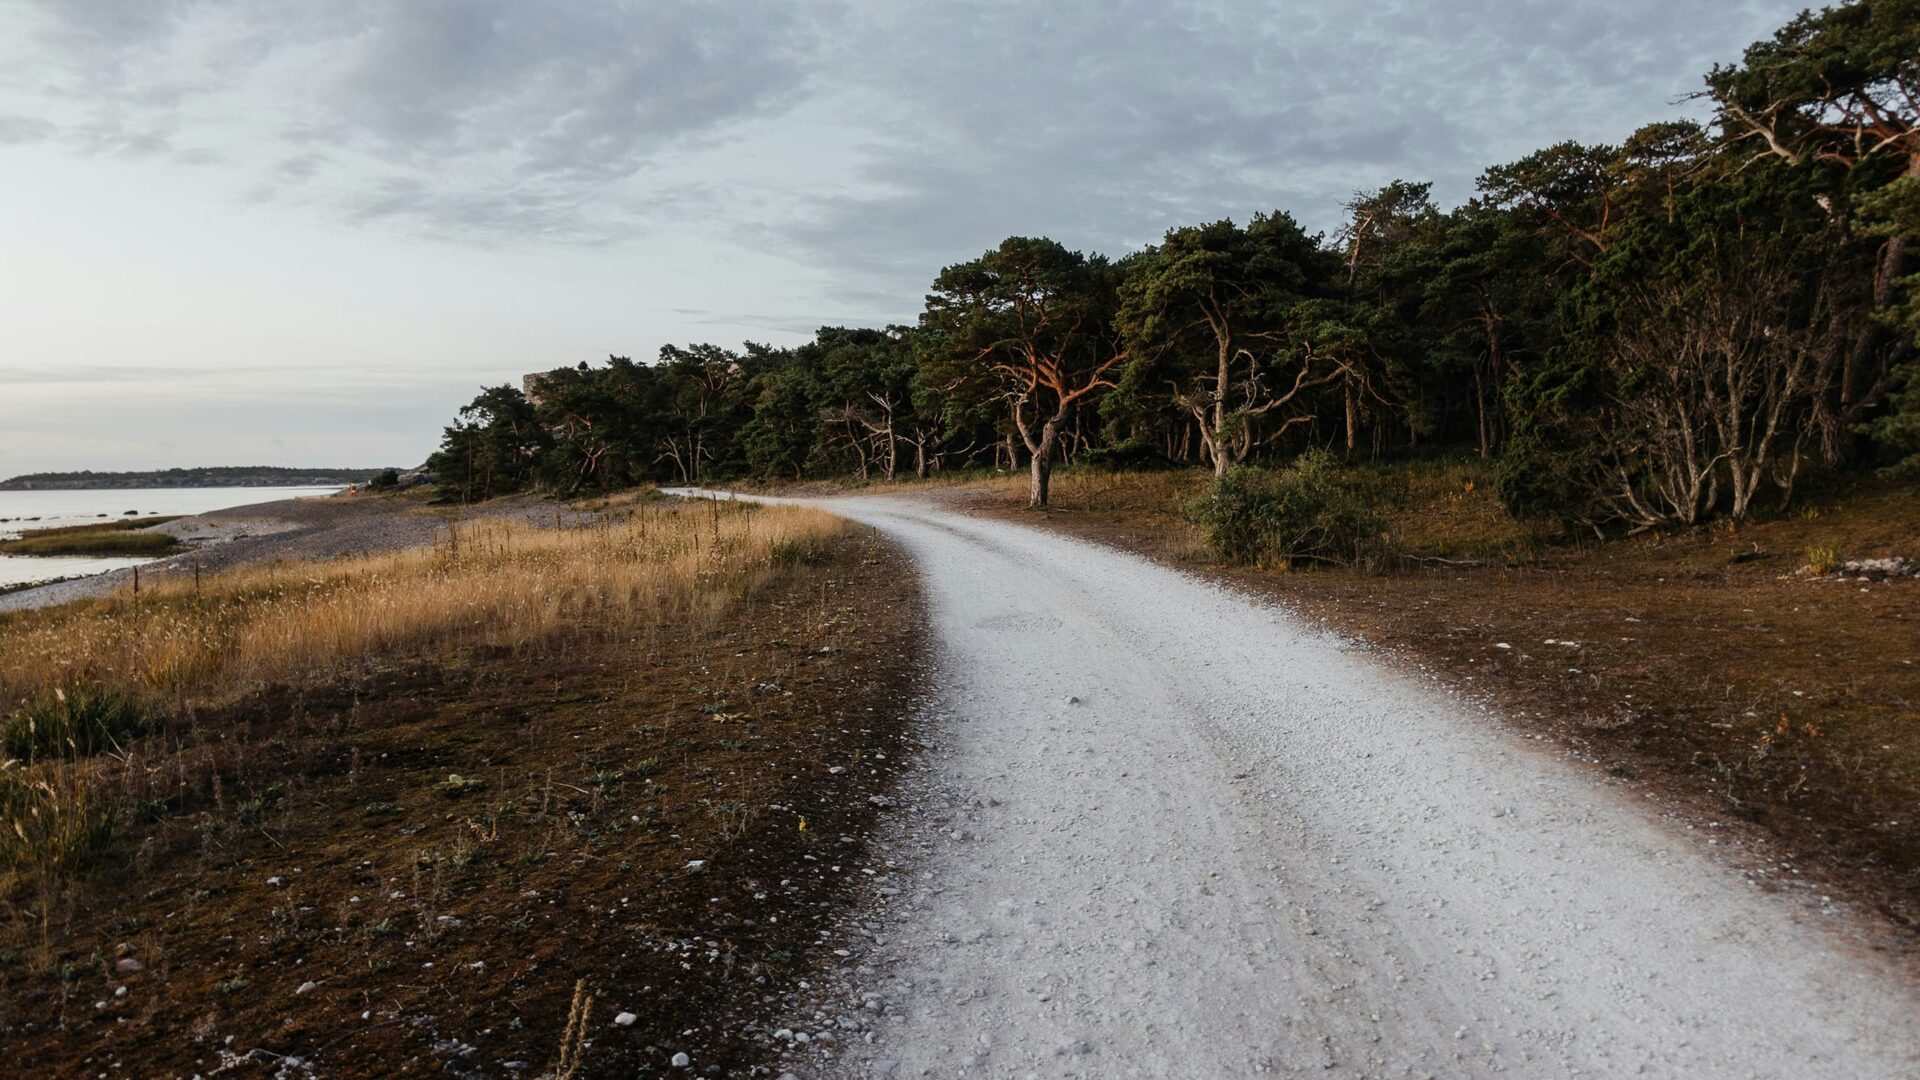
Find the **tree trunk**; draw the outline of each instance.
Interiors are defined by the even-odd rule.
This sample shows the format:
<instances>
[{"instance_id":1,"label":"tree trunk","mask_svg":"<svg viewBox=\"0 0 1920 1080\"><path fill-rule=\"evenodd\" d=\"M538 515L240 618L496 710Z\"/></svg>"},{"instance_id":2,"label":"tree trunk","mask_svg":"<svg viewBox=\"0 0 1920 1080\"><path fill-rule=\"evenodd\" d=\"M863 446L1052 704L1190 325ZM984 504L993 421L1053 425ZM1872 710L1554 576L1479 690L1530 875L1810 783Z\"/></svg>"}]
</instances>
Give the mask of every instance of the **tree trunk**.
<instances>
[{"instance_id":1,"label":"tree trunk","mask_svg":"<svg viewBox=\"0 0 1920 1080\"><path fill-rule=\"evenodd\" d=\"M1474 396L1477 415L1479 443L1479 456L1482 461L1488 460L1491 454L1490 437L1485 393L1482 374L1477 364L1474 371Z\"/></svg>"},{"instance_id":2,"label":"tree trunk","mask_svg":"<svg viewBox=\"0 0 1920 1080\"><path fill-rule=\"evenodd\" d=\"M853 428L849 421L846 425L849 441L857 456L857 478L863 482L869 479L868 456L865 443Z\"/></svg>"},{"instance_id":3,"label":"tree trunk","mask_svg":"<svg viewBox=\"0 0 1920 1080\"><path fill-rule=\"evenodd\" d=\"M1231 377L1230 366L1230 338L1216 324L1215 331L1217 343L1217 367L1215 385L1215 400L1213 404L1210 434L1205 443L1212 453L1215 476L1224 476L1227 468L1227 457L1220 442L1220 431L1224 427L1226 415L1226 401L1230 388Z\"/></svg>"},{"instance_id":4,"label":"tree trunk","mask_svg":"<svg viewBox=\"0 0 1920 1080\"><path fill-rule=\"evenodd\" d=\"M1350 380L1344 383L1345 427L1345 444L1347 455L1350 459L1356 447L1357 411L1357 403L1352 384Z\"/></svg>"},{"instance_id":5,"label":"tree trunk","mask_svg":"<svg viewBox=\"0 0 1920 1080\"><path fill-rule=\"evenodd\" d=\"M1058 420L1050 419L1043 424L1038 441L1031 446L1031 465L1030 508L1045 508L1048 504L1052 463L1052 453L1058 434Z\"/></svg>"}]
</instances>

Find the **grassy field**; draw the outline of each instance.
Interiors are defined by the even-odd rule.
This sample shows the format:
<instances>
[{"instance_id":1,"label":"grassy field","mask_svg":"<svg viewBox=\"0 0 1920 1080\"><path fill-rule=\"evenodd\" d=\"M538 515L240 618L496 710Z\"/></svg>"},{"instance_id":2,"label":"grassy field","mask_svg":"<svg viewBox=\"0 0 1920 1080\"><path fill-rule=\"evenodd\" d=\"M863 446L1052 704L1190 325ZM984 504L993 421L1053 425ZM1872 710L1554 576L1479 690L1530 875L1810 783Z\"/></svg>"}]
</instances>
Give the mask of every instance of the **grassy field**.
<instances>
[{"instance_id":1,"label":"grassy field","mask_svg":"<svg viewBox=\"0 0 1920 1080\"><path fill-rule=\"evenodd\" d=\"M122 1060L138 1075L185 1075L304 1062L333 1075L427 1074L470 1067L538 1075L558 1062L577 988L590 997L583 1077L663 1069L674 1052L736 1072L764 1060L763 1001L810 972L824 924L847 891L876 795L892 780L918 647L917 597L909 570L869 534L809 509L638 502L585 527L552 530L505 522L459 524L434 547L373 557L243 570L55 610L0 617L0 696L7 717L0 794L0 1048L30 1075L76 1075Z\"/></svg>"},{"instance_id":2,"label":"grassy field","mask_svg":"<svg viewBox=\"0 0 1920 1080\"><path fill-rule=\"evenodd\" d=\"M26 530L16 539L0 540L0 554L49 556L70 555L112 557L162 556L182 550L182 545L170 534L152 531L153 527L175 519L158 516L73 526Z\"/></svg>"},{"instance_id":3,"label":"grassy field","mask_svg":"<svg viewBox=\"0 0 1920 1080\"><path fill-rule=\"evenodd\" d=\"M1105 474L1065 471L1055 477L1051 512L1027 511L1022 477L1006 478L956 494L981 510L1111 543L1272 596L1492 704L1530 733L1555 740L1614 782L1633 786L1747 853L1747 872L1763 885L1818 880L1855 898L1912 932L1920 926L1920 580L1862 581L1834 571L1846 559L1920 555L1920 495L1912 486L1863 481L1820 488L1809 483L1793 509L1769 521L1599 543L1541 533L1511 520L1492 496L1490 470L1471 460L1365 468L1361 477L1377 494L1396 558L1385 570L1248 568L1220 565L1182 509L1206 487L1203 472Z\"/></svg>"}]
</instances>

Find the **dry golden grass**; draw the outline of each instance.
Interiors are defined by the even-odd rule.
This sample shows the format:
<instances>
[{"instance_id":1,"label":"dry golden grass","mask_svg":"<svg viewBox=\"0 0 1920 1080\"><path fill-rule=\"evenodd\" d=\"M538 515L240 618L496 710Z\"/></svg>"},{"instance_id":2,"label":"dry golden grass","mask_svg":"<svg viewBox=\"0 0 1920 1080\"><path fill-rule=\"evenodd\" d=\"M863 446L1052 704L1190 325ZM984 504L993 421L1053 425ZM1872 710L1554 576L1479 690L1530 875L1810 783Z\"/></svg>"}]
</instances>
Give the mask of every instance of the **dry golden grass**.
<instances>
[{"instance_id":1,"label":"dry golden grass","mask_svg":"<svg viewBox=\"0 0 1920 1080\"><path fill-rule=\"evenodd\" d=\"M194 584L190 579L54 609L0 616L0 727L23 760L0 760L0 894L23 876L44 881L74 873L112 842L119 804L148 796L160 770L105 729L145 731L147 717L181 717L265 688L335 682L397 658L448 656L476 648L518 648L569 641L647 642L665 626L708 626L732 601L751 594L796 561L804 561L846 527L841 520L814 509L713 503L642 506L603 515L589 526L553 529L507 520L455 523L431 546L371 556L238 569ZM122 725L89 725L73 718L74 701L125 700L141 715ZM190 768L188 754L162 755L177 773Z\"/></svg>"},{"instance_id":2,"label":"dry golden grass","mask_svg":"<svg viewBox=\"0 0 1920 1080\"><path fill-rule=\"evenodd\" d=\"M198 589L187 580L53 610L0 617L0 700L8 707L61 685L81 681L142 693L163 703L208 702L271 684L337 675L371 659L402 653L481 645L513 647L561 634L643 633L669 615L715 611L764 583L782 561L840 531L839 519L807 508L718 504L641 507L586 527L555 530L513 521L455 522L433 546L341 560L245 568L207 579Z\"/></svg>"}]
</instances>

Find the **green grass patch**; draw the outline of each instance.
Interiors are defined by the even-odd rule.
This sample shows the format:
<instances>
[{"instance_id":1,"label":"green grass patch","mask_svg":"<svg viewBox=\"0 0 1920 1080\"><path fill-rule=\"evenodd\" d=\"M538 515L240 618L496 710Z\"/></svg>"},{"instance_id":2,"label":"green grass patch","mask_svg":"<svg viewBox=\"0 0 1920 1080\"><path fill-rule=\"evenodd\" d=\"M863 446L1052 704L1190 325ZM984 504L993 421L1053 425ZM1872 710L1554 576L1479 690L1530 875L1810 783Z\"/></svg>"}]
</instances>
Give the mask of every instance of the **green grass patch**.
<instances>
[{"instance_id":1,"label":"green grass patch","mask_svg":"<svg viewBox=\"0 0 1920 1080\"><path fill-rule=\"evenodd\" d=\"M180 542L170 534L151 531L153 527L175 518L154 516L140 519L130 519L75 526L27 530L17 539L0 541L0 554L49 556L66 555L99 556L160 556L183 550Z\"/></svg>"},{"instance_id":2,"label":"green grass patch","mask_svg":"<svg viewBox=\"0 0 1920 1080\"><path fill-rule=\"evenodd\" d=\"M54 758L84 758L125 744L129 739L146 731L150 725L147 711L139 700L124 692L92 685L75 684L42 692L17 709L0 729L0 746L9 757L31 760Z\"/></svg>"}]
</instances>

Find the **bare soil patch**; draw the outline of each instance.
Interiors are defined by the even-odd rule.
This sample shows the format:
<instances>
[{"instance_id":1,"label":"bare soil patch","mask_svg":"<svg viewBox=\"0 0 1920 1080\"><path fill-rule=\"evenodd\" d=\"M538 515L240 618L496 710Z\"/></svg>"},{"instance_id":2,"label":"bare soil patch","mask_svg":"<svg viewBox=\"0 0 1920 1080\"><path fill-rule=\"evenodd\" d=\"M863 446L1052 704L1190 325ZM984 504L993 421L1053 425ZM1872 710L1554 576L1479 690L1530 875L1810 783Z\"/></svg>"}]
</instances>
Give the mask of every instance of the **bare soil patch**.
<instances>
[{"instance_id":1,"label":"bare soil patch","mask_svg":"<svg viewBox=\"0 0 1920 1080\"><path fill-rule=\"evenodd\" d=\"M750 1075L770 1058L762 1018L823 956L819 934L851 894L850 870L902 758L923 633L917 583L902 555L859 529L721 615L637 640L459 653L378 667L347 685L265 692L191 718L177 754L217 763L152 803L76 889L9 896L0 908L0 1073L27 1076L398 1075L541 1076L556 1066L577 984L593 995L579 1077L664 1074L685 1053L695 1074Z\"/></svg>"}]
</instances>

